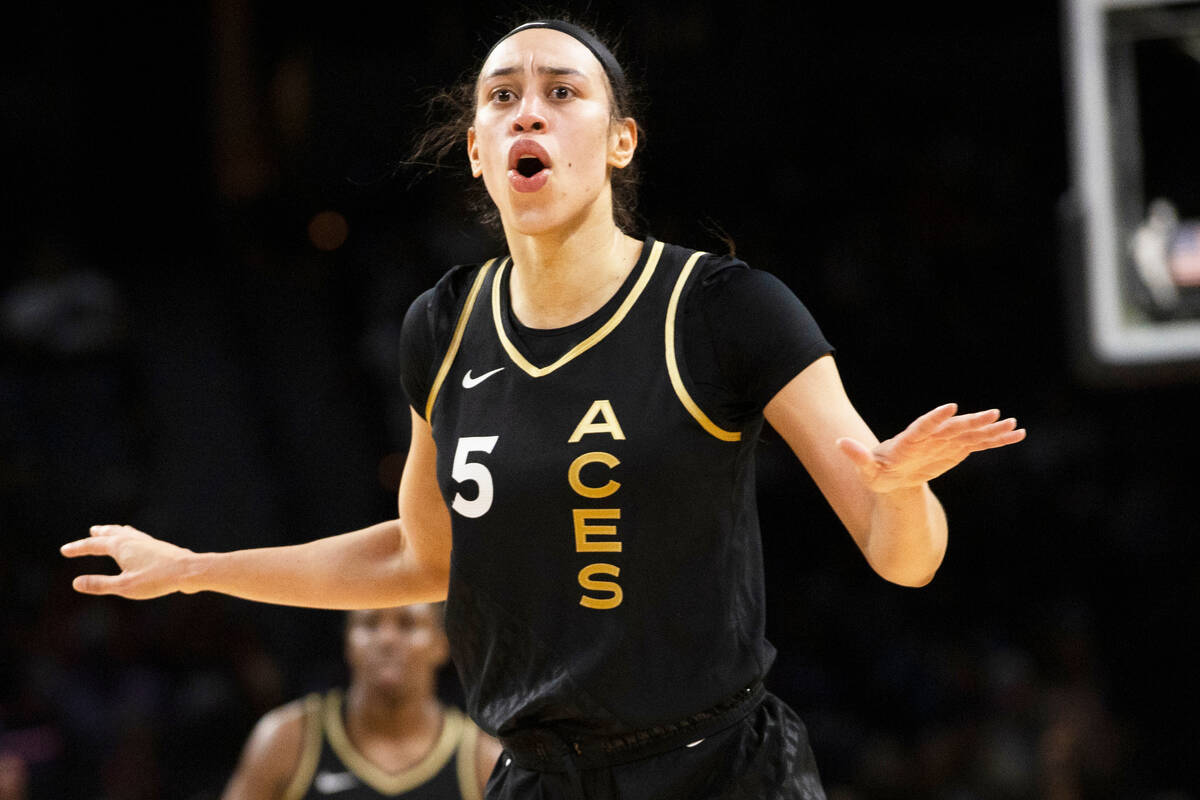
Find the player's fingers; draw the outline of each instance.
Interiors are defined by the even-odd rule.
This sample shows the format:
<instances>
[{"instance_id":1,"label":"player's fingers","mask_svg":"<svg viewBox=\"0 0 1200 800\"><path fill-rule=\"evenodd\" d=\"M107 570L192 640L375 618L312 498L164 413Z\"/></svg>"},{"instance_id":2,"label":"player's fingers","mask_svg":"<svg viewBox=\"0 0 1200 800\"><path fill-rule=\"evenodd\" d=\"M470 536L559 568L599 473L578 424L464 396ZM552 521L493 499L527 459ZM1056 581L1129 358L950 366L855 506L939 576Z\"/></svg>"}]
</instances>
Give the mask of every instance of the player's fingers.
<instances>
[{"instance_id":1,"label":"player's fingers","mask_svg":"<svg viewBox=\"0 0 1200 800\"><path fill-rule=\"evenodd\" d=\"M956 413L958 407L956 403L948 403L937 407L917 418L905 429L905 433L915 438L923 438L939 428Z\"/></svg>"},{"instance_id":2,"label":"player's fingers","mask_svg":"<svg viewBox=\"0 0 1200 800\"><path fill-rule=\"evenodd\" d=\"M1006 420L1007 425L978 444L975 449L979 450L996 448L1019 442L1025 439L1027 434L1026 430L1022 428L1016 428L1016 420Z\"/></svg>"},{"instance_id":3,"label":"player's fingers","mask_svg":"<svg viewBox=\"0 0 1200 800\"><path fill-rule=\"evenodd\" d=\"M1000 417L1000 409L990 409L983 411L955 416L945 421L936 431L936 435L940 437L952 437L983 428L996 422Z\"/></svg>"},{"instance_id":4,"label":"player's fingers","mask_svg":"<svg viewBox=\"0 0 1200 800\"><path fill-rule=\"evenodd\" d=\"M105 538L88 538L74 541L61 546L60 551L62 555L69 558L80 556L98 556L111 555L112 542Z\"/></svg>"},{"instance_id":5,"label":"player's fingers","mask_svg":"<svg viewBox=\"0 0 1200 800\"><path fill-rule=\"evenodd\" d=\"M85 574L74 578L72 584L73 588L80 593L98 595L119 593L120 589L125 582L123 575L110 576L106 575Z\"/></svg>"},{"instance_id":6,"label":"player's fingers","mask_svg":"<svg viewBox=\"0 0 1200 800\"><path fill-rule=\"evenodd\" d=\"M135 530L128 525L108 524L100 524L89 527L89 535L93 537L101 537L113 535L117 533L125 532Z\"/></svg>"},{"instance_id":7,"label":"player's fingers","mask_svg":"<svg viewBox=\"0 0 1200 800\"><path fill-rule=\"evenodd\" d=\"M962 433L958 438L962 443L972 448L986 444L1015 430L1017 426L1016 418L1009 418L997 421L982 427Z\"/></svg>"}]
</instances>

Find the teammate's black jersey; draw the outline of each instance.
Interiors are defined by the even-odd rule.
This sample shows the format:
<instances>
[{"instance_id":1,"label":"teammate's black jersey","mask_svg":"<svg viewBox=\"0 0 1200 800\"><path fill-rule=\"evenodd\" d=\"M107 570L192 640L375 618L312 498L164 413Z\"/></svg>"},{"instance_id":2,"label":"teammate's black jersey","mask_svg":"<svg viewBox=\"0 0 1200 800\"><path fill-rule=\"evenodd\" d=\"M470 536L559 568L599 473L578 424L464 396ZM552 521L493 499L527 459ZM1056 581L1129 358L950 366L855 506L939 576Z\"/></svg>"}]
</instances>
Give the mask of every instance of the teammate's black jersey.
<instances>
[{"instance_id":1,"label":"teammate's black jersey","mask_svg":"<svg viewBox=\"0 0 1200 800\"><path fill-rule=\"evenodd\" d=\"M460 711L451 708L446 710L441 733L430 752L418 763L398 773L389 773L376 766L359 753L346 734L342 716L342 694L334 690L324 695L314 694L305 698L305 743L300 763L285 795L286 800L377 800L381 798L403 798L407 800L481 800L476 768L476 745L478 730Z\"/></svg>"},{"instance_id":2,"label":"teammate's black jersey","mask_svg":"<svg viewBox=\"0 0 1200 800\"><path fill-rule=\"evenodd\" d=\"M456 295L454 328L422 409L437 443L439 484L450 510L454 542L446 625L472 717L487 731L505 735L530 727L553 727L565 735L626 733L681 718L717 704L764 675L775 653L765 638L760 537L754 495L754 445L762 424L761 407L738 427L713 419L697 404L685 360L680 358L679 311L710 256L647 239L641 258L617 295L596 314L573 327L571 348L535 356L527 340L539 332L520 329L509 307L507 258L450 273L427 299L427 308L441 309ZM805 346L809 362L830 348L818 332Z\"/></svg>"}]
</instances>

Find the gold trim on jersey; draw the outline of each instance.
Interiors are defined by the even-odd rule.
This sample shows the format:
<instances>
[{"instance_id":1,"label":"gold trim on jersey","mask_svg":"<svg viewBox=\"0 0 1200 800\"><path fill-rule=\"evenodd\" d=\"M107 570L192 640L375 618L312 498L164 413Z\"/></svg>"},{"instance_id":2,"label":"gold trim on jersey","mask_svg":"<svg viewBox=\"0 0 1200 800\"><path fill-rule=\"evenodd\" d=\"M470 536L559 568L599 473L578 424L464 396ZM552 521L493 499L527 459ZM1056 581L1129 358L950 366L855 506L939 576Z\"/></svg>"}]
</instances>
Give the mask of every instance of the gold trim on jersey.
<instances>
[{"instance_id":1,"label":"gold trim on jersey","mask_svg":"<svg viewBox=\"0 0 1200 800\"><path fill-rule=\"evenodd\" d=\"M704 413L687 391L680 374L678 366L675 345L675 324L677 308L682 291L690 274L699 258L707 253L696 251L686 262L677 280L668 304L665 327L666 364L672 385L677 396L691 416L710 434L722 441L732 442L741 441L741 432L729 431L719 427Z\"/></svg>"},{"instance_id":2,"label":"gold trim on jersey","mask_svg":"<svg viewBox=\"0 0 1200 800\"><path fill-rule=\"evenodd\" d=\"M461 741L458 749L457 770L459 789L464 800L483 800L482 790L479 784L478 769L478 745L480 730L467 719L463 732Z\"/></svg>"},{"instance_id":3,"label":"gold trim on jersey","mask_svg":"<svg viewBox=\"0 0 1200 800\"><path fill-rule=\"evenodd\" d=\"M616 328L628 313L647 285L656 267L664 247L663 242L655 241L642 272L635 284L614 314L598 329L550 365L543 367L536 367L523 356L507 336L503 325L501 307L501 289L503 272L510 262L507 258L497 270L492 287L492 305L493 319L499 340L511 359L525 372L536 379L554 371L597 344Z\"/></svg>"},{"instance_id":4,"label":"gold trim on jersey","mask_svg":"<svg viewBox=\"0 0 1200 800\"><path fill-rule=\"evenodd\" d=\"M436 398L455 357L462 340L466 325L480 288L495 260L491 259L482 266L470 289L457 323L452 339L431 387L425 410L425 418L427 422L432 423L431 415Z\"/></svg>"},{"instance_id":5,"label":"gold trim on jersey","mask_svg":"<svg viewBox=\"0 0 1200 800\"><path fill-rule=\"evenodd\" d=\"M320 694L314 693L306 696L303 701L303 746L300 758L292 778L283 795L283 800L299 800L304 796L312 782L319 762L322 739L322 729L321 712L323 701Z\"/></svg>"},{"instance_id":6,"label":"gold trim on jersey","mask_svg":"<svg viewBox=\"0 0 1200 800\"><path fill-rule=\"evenodd\" d=\"M345 730L342 718L342 693L333 689L326 697L324 709L324 722L325 734L333 751L348 769L374 790L385 795L398 795L416 788L433 778L453 757L468 726L464 715L455 708L447 708L443 716L442 730L432 749L416 764L397 773L390 773L377 766L360 753L350 740Z\"/></svg>"}]
</instances>

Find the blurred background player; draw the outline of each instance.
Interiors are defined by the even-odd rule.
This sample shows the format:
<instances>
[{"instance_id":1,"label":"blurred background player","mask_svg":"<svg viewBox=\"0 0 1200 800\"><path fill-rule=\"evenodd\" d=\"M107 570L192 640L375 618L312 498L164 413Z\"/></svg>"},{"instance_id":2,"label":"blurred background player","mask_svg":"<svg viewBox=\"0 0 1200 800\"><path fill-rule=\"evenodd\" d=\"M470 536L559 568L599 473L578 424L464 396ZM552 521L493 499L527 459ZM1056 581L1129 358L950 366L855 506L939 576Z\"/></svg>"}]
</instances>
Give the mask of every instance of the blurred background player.
<instances>
[{"instance_id":1,"label":"blurred background player","mask_svg":"<svg viewBox=\"0 0 1200 800\"><path fill-rule=\"evenodd\" d=\"M0 800L27 800L28 770L23 760L17 755L12 753L0 752Z\"/></svg>"},{"instance_id":2,"label":"blurred background player","mask_svg":"<svg viewBox=\"0 0 1200 800\"><path fill-rule=\"evenodd\" d=\"M423 800L479 800L500 751L499 743L481 732L460 710L443 705L437 695L437 674L448 658L448 644L443 630L441 605L422 604L403 607L348 612L345 631L345 658L351 675L347 689L311 695L271 711L258 722L245 745L241 760L223 795L223 800L294 800L334 796L339 800L361 800L384 797L419 798Z\"/></svg>"}]
</instances>

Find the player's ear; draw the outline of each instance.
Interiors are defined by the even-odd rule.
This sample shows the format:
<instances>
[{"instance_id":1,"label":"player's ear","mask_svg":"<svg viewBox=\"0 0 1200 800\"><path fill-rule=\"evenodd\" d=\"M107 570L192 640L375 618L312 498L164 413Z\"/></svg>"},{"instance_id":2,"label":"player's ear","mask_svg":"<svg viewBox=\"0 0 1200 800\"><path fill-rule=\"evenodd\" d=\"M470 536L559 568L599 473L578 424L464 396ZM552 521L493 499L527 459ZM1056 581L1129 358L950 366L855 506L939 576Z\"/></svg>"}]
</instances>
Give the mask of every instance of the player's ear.
<instances>
[{"instance_id":1,"label":"player's ear","mask_svg":"<svg viewBox=\"0 0 1200 800\"><path fill-rule=\"evenodd\" d=\"M467 132L467 144L468 158L471 170L472 176L478 179L482 174L482 169L479 157L478 145L474 127L470 126Z\"/></svg>"},{"instance_id":2,"label":"player's ear","mask_svg":"<svg viewBox=\"0 0 1200 800\"><path fill-rule=\"evenodd\" d=\"M638 131L636 121L631 117L626 117L620 120L614 121L610 127L608 165L617 168L623 168L629 164L635 153L638 141Z\"/></svg>"}]
</instances>

